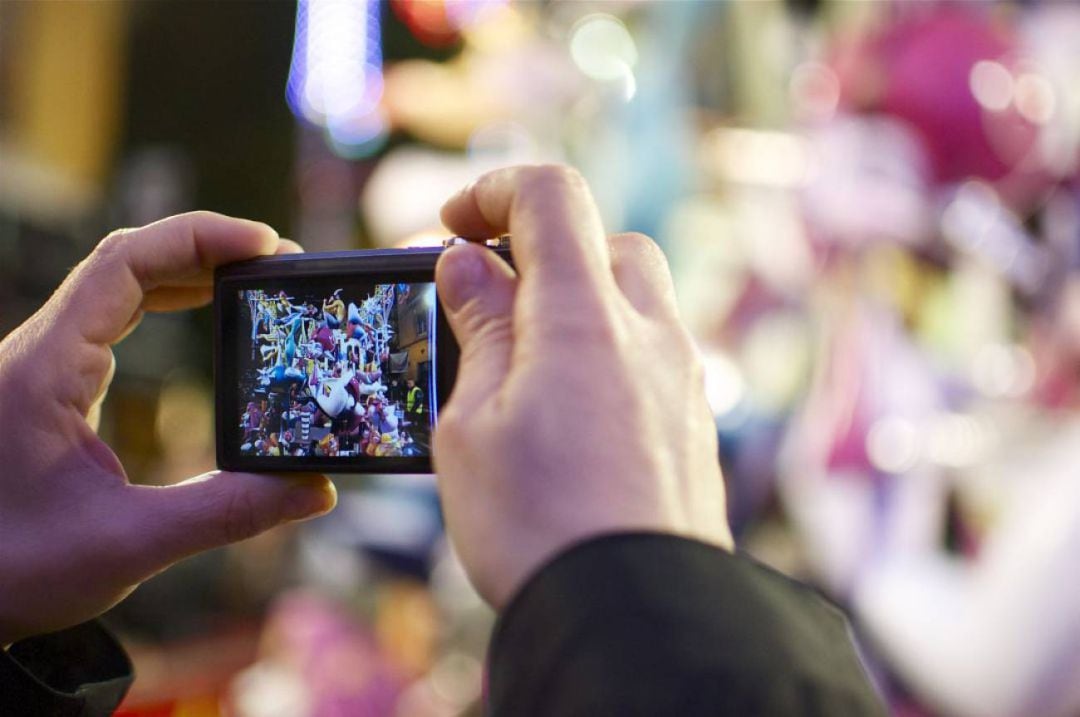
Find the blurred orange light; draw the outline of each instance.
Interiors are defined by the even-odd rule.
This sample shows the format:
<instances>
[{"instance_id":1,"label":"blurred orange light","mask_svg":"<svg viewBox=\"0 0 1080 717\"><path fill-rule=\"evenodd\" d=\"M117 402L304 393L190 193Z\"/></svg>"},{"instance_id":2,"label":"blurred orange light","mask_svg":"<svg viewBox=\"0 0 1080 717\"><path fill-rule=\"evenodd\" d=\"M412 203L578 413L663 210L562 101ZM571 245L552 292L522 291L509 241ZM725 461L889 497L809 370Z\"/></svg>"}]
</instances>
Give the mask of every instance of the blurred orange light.
<instances>
[{"instance_id":1,"label":"blurred orange light","mask_svg":"<svg viewBox=\"0 0 1080 717\"><path fill-rule=\"evenodd\" d=\"M424 44L434 47L445 47L453 44L459 40L458 30L452 23L447 11L447 3L443 0L391 0L391 6L395 13L406 25L414 36Z\"/></svg>"}]
</instances>

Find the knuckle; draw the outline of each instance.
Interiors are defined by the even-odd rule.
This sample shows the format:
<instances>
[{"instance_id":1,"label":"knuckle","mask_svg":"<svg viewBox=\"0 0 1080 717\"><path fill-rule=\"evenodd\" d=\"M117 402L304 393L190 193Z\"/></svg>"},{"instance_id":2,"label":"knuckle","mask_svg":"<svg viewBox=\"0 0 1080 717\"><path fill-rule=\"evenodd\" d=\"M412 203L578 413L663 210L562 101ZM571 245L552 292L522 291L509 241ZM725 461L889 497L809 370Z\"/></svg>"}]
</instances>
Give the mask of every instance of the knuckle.
<instances>
[{"instance_id":1,"label":"knuckle","mask_svg":"<svg viewBox=\"0 0 1080 717\"><path fill-rule=\"evenodd\" d=\"M680 330L670 341L671 347L675 355L681 358L681 362L685 367L687 379L695 389L704 391L706 376L705 363L697 344L686 330Z\"/></svg>"},{"instance_id":2,"label":"knuckle","mask_svg":"<svg viewBox=\"0 0 1080 717\"><path fill-rule=\"evenodd\" d=\"M609 352L616 352L623 349L628 340L627 333L616 319L601 306L594 311L585 311L569 312L550 322L550 335L547 340L575 350L589 347Z\"/></svg>"},{"instance_id":3,"label":"knuckle","mask_svg":"<svg viewBox=\"0 0 1080 717\"><path fill-rule=\"evenodd\" d=\"M461 411L457 409L452 397L450 402L441 408L438 418L437 433L440 440L444 440L455 443L460 434L464 417Z\"/></svg>"},{"instance_id":4,"label":"knuckle","mask_svg":"<svg viewBox=\"0 0 1080 717\"><path fill-rule=\"evenodd\" d=\"M460 451L467 442L469 434L469 421L463 410L459 408L452 396L450 402L440 409L436 428L434 432L434 441L437 453L444 451Z\"/></svg>"},{"instance_id":5,"label":"knuckle","mask_svg":"<svg viewBox=\"0 0 1080 717\"><path fill-rule=\"evenodd\" d=\"M173 232L182 235L193 232L199 227L207 226L224 219L224 215L207 210L195 210L168 217L161 221Z\"/></svg>"},{"instance_id":6,"label":"knuckle","mask_svg":"<svg viewBox=\"0 0 1080 717\"><path fill-rule=\"evenodd\" d=\"M121 228L112 231L103 238L84 261L82 267L93 272L104 270L108 271L115 270L116 266L125 262L131 242L135 240L139 229L132 228Z\"/></svg>"},{"instance_id":7,"label":"knuckle","mask_svg":"<svg viewBox=\"0 0 1080 717\"><path fill-rule=\"evenodd\" d=\"M612 242L618 242L627 246L637 248L643 251L650 251L654 250L659 251L659 248L650 236L638 232L624 232L612 236Z\"/></svg>"},{"instance_id":8,"label":"knuckle","mask_svg":"<svg viewBox=\"0 0 1080 717\"><path fill-rule=\"evenodd\" d=\"M640 233L631 233L633 245L642 253L647 255L657 262L666 265L668 264L667 256L656 241L647 235Z\"/></svg>"},{"instance_id":9,"label":"knuckle","mask_svg":"<svg viewBox=\"0 0 1080 717\"><path fill-rule=\"evenodd\" d=\"M95 250L95 253L108 256L114 254L122 249L124 245L131 240L131 235L137 230L130 228L120 228L112 231L103 238L98 244Z\"/></svg>"},{"instance_id":10,"label":"knuckle","mask_svg":"<svg viewBox=\"0 0 1080 717\"><path fill-rule=\"evenodd\" d=\"M568 165L556 164L542 164L527 168L523 181L527 185L550 186L572 188L579 188L588 186L582 174L575 168Z\"/></svg>"},{"instance_id":11,"label":"knuckle","mask_svg":"<svg viewBox=\"0 0 1080 717\"><path fill-rule=\"evenodd\" d=\"M667 269L669 265L667 257L656 241L647 235L637 232L629 232L613 235L609 241L617 258L628 258L658 265Z\"/></svg>"}]
</instances>

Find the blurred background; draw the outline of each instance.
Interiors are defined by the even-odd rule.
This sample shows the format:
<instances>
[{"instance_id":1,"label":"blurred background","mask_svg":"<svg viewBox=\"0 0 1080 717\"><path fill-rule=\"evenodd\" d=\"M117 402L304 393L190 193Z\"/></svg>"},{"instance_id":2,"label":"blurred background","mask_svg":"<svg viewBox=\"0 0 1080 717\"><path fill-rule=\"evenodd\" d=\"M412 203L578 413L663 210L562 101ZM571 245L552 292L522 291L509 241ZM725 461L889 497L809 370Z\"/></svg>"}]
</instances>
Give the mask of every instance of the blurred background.
<instances>
[{"instance_id":1,"label":"blurred background","mask_svg":"<svg viewBox=\"0 0 1080 717\"><path fill-rule=\"evenodd\" d=\"M484 170L511 163L567 161L589 178L610 231L637 230L655 237L670 258L684 316L703 348L738 542L749 554L815 585L850 613L867 667L895 715L1079 715L1080 692L1080 2L701 1L305 0L294 2L0 2L0 324L5 334L29 315L107 231L198 208L261 220L314 251L441 241L437 210L443 199ZM340 507L329 516L186 561L144 585L107 618L134 656L138 676L121 715L201 717L440 716L479 714L485 647L494 618L471 590L443 535L433 481L418 477L339 478ZM213 467L209 313L152 315L117 350L118 367L100 428L136 482L172 483Z\"/></svg>"}]
</instances>

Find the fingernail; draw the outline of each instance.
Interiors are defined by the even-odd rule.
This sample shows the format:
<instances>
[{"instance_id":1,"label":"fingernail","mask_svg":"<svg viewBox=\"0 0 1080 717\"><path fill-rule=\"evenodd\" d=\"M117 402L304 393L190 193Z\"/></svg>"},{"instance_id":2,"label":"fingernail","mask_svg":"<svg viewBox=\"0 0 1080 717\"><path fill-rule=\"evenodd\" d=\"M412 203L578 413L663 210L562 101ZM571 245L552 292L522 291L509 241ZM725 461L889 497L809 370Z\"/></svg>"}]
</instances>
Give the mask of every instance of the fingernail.
<instances>
[{"instance_id":1,"label":"fingernail","mask_svg":"<svg viewBox=\"0 0 1080 717\"><path fill-rule=\"evenodd\" d=\"M300 244L286 237L278 237L278 253L284 253L288 254L303 253L304 249Z\"/></svg>"},{"instance_id":2,"label":"fingernail","mask_svg":"<svg viewBox=\"0 0 1080 717\"><path fill-rule=\"evenodd\" d=\"M279 233L275 228L264 222L253 220L245 220L252 224L262 228L266 233L275 237L279 237Z\"/></svg>"},{"instance_id":3,"label":"fingernail","mask_svg":"<svg viewBox=\"0 0 1080 717\"><path fill-rule=\"evenodd\" d=\"M311 517L325 513L332 509L336 503L336 493L332 483L328 483L329 489L325 486L300 486L292 488L286 495L285 500L284 517L288 520L298 520Z\"/></svg>"},{"instance_id":4,"label":"fingernail","mask_svg":"<svg viewBox=\"0 0 1080 717\"><path fill-rule=\"evenodd\" d=\"M447 250L442 258L443 266L439 274L437 290L442 301L448 310L457 311L469 301L482 287L487 281L489 274L488 266L476 248L467 246L456 246Z\"/></svg>"}]
</instances>

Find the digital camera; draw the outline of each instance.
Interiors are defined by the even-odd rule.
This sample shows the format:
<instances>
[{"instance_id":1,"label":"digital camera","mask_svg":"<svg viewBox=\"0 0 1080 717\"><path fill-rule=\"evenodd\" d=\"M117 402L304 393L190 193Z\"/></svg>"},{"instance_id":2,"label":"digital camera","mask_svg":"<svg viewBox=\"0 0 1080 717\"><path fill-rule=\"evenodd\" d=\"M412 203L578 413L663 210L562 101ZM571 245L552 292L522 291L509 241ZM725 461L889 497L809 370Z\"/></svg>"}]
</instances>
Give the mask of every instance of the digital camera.
<instances>
[{"instance_id":1,"label":"digital camera","mask_svg":"<svg viewBox=\"0 0 1080 717\"><path fill-rule=\"evenodd\" d=\"M439 302L434 283L434 267L443 248L403 249L284 255L258 258L217 268L214 283L217 466L225 470L369 473L431 473L431 439L440 406L446 401L455 380L459 351ZM508 239L487 241L487 245L509 262Z\"/></svg>"}]
</instances>

